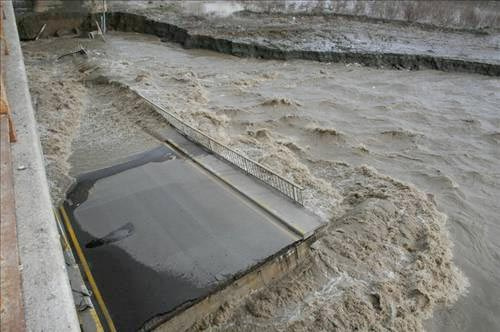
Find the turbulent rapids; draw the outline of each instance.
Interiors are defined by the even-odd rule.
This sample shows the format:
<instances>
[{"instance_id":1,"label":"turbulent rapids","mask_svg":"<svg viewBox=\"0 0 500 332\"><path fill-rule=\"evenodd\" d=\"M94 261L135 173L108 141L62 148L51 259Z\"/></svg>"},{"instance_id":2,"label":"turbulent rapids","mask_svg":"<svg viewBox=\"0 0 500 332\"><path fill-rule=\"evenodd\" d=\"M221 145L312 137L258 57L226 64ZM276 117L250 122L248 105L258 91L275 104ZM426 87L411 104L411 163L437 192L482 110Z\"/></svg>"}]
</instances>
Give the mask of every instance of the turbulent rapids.
<instances>
[{"instance_id":1,"label":"turbulent rapids","mask_svg":"<svg viewBox=\"0 0 500 332\"><path fill-rule=\"evenodd\" d=\"M479 161L499 166L497 131L500 119L493 109L499 103L498 80L482 76L442 73L433 71L403 72L300 61L280 62L239 59L203 51L186 51L173 44L165 44L152 37L113 33L106 44L88 44L90 57L84 68L78 59L56 64L54 49L71 49L76 41L69 39L47 40L26 44L24 48L32 92L37 101L39 120L54 199L59 199L75 173L100 167L154 142L148 133L168 125L131 90L156 92L157 99L182 118L206 133L266 165L306 188L304 204L330 222L314 245L313 259L276 284L239 302L229 302L192 329L233 330L339 330L368 329L422 330L424 322L438 306L459 305L465 308L474 294L464 297L468 281L452 261L452 246L448 233L448 226L459 239L457 251L463 256L475 256L474 252L465 255L466 241L454 224L461 223L475 232L476 226L464 213L474 213L487 204L491 215L495 213L493 201L465 203L464 196L480 195L476 186L482 186L494 197L499 188L488 184L494 174L485 172L476 176L477 185L468 183L460 174ZM57 103L63 105L57 114L66 125L53 128L50 109ZM466 136L461 135L463 156L451 148L465 124ZM468 90L472 79L477 89L473 91L474 108ZM464 269L471 269L463 257L457 259ZM492 281L480 286L495 292ZM446 211L453 223L446 226L446 216L438 210ZM99 107L91 106L89 99L99 100ZM476 245L492 246L491 241ZM484 224L491 221L484 215Z\"/></svg>"}]
</instances>

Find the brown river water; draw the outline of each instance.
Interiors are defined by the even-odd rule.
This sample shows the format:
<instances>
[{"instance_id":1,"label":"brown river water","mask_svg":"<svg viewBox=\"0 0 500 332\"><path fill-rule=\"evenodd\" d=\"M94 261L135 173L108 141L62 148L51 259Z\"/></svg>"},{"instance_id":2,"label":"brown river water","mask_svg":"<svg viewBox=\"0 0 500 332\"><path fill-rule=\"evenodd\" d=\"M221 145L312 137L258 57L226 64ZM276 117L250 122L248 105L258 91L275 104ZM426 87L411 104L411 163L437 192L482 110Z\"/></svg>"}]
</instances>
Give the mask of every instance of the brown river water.
<instances>
[{"instance_id":1,"label":"brown river water","mask_svg":"<svg viewBox=\"0 0 500 332\"><path fill-rule=\"evenodd\" d=\"M239 58L201 50L186 50L175 44L160 42L158 38L136 34L110 33L105 41L84 41L90 55L88 61L98 67L89 75L100 81L103 77L147 94L200 129L268 165L306 187L306 207L328 220L337 218L347 209L344 203L354 185L365 182L374 188L383 183L397 183L388 190L396 197L404 183L411 186L411 207L422 200L435 203L438 210L447 216L446 224L439 231L437 250L444 253L452 247L453 261L448 270L449 286L439 284L440 272L429 268L427 279L437 279L436 295L426 294L430 312L417 317L424 325L392 325L393 329L423 329L434 331L494 331L500 328L500 156L500 80L494 77L434 71L399 71L306 61L276 61ZM233 317L222 319L214 330L231 330L240 327L235 321L256 320L243 330L287 330L285 321L302 321L291 330L327 329L327 325L314 325L307 316L322 316L312 307L324 305L325 299L336 299L342 284L363 285L372 277L351 281L362 272L344 274L330 265L328 269L316 268L325 276L308 279L324 286L309 292L300 306L268 299L267 304L272 303L269 316L237 308ZM39 83L37 66L44 65L55 79L68 77L67 67L76 59L55 61L56 56L77 47L74 38L27 43L23 46L33 90ZM118 104L123 88L92 89L99 98L115 98ZM72 155L69 159L74 175L82 170L77 166L89 163L88 158ZM393 203L401 218L405 215L404 204L395 199ZM445 217L429 207L429 219L441 220ZM82 112L80 129L93 124ZM397 268L385 270L388 281ZM370 220L366 209L359 214ZM86 103L92 103L92 96L86 95ZM401 201L410 202L410 198L401 196ZM124 98L124 109L131 100ZM384 271L381 257L379 270Z\"/></svg>"}]
</instances>

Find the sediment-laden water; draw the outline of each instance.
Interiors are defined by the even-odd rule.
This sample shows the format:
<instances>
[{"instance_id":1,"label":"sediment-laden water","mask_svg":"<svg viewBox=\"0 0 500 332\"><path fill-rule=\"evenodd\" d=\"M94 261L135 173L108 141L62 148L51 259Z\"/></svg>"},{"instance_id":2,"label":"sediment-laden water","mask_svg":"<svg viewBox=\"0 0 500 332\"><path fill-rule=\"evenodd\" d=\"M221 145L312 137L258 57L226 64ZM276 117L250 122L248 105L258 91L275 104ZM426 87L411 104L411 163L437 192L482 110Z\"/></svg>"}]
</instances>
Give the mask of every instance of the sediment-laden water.
<instances>
[{"instance_id":1,"label":"sediment-laden water","mask_svg":"<svg viewBox=\"0 0 500 332\"><path fill-rule=\"evenodd\" d=\"M314 247L313 261L267 289L242 301L232 301L193 328L219 330L330 330L375 329L457 331L477 330L491 331L499 328L500 262L498 239L500 235L500 170L500 79L478 75L429 71L398 71L305 61L266 61L240 58L203 51L185 50L174 44L160 42L157 38L134 34L113 33L107 36L107 43L97 40L85 42L90 54L88 59L72 58L56 62L57 56L75 47L79 41L72 39L45 40L23 45L32 89L40 100L38 114L45 153L54 157L48 161L49 177L62 174L70 177L78 172L103 166L103 159L113 159L137 150L143 142L149 142L143 128L161 130L164 122L147 110L127 87L154 95L158 102L207 133L265 164L305 187L306 206L331 222ZM69 87L45 89L48 78ZM120 154L109 155L113 147L124 141ZM50 129L58 126L62 136L55 141ZM53 179L53 193L61 193L57 180ZM63 105L58 116L53 113L56 105Z\"/></svg>"}]
</instances>

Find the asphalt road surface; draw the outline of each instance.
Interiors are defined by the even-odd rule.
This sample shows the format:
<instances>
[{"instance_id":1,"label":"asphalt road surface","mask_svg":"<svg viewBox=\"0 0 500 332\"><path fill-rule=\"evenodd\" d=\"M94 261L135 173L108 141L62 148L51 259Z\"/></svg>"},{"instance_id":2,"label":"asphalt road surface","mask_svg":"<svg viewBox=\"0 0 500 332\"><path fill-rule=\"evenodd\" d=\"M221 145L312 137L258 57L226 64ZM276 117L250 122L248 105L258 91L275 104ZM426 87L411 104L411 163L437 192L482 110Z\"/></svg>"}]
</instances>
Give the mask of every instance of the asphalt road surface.
<instances>
[{"instance_id":1,"label":"asphalt road surface","mask_svg":"<svg viewBox=\"0 0 500 332\"><path fill-rule=\"evenodd\" d=\"M160 147L115 166L83 175L68 196L65 206L69 213L72 224L97 284L116 327L120 331L135 331L156 315L165 313L206 295L219 285L296 241L297 237L256 206L190 161L181 157L173 151L165 147Z\"/></svg>"}]
</instances>

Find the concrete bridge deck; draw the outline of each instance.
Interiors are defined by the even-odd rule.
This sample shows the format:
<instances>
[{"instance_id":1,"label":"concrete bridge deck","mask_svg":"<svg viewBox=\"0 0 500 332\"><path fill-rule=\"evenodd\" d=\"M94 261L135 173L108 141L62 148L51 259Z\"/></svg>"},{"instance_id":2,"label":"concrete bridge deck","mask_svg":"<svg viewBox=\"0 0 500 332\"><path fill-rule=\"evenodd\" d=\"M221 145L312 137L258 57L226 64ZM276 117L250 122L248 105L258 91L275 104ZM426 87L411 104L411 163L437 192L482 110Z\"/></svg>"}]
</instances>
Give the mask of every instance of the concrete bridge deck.
<instances>
[{"instance_id":1,"label":"concrete bridge deck","mask_svg":"<svg viewBox=\"0 0 500 332\"><path fill-rule=\"evenodd\" d=\"M177 308L190 305L281 250L301 240L302 236L292 231L272 214L256 204L246 196L174 149L162 146L115 166L83 175L68 196L65 206L95 281L116 328L120 331L135 331L157 315L162 315ZM281 204L293 206L294 204L283 198ZM316 228L318 224L311 223L311 227Z\"/></svg>"}]
</instances>

